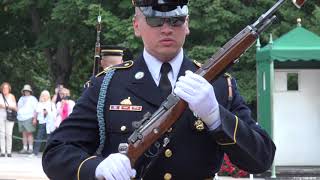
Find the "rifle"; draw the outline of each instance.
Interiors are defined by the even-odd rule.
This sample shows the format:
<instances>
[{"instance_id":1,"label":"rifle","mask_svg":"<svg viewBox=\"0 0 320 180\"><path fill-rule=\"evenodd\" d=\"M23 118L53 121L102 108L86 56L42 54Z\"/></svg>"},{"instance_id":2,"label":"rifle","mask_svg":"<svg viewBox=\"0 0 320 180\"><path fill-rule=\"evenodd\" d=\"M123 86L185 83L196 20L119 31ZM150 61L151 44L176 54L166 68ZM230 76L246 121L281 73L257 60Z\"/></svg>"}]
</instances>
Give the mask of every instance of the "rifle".
<instances>
[{"instance_id":1,"label":"rifle","mask_svg":"<svg viewBox=\"0 0 320 180\"><path fill-rule=\"evenodd\" d=\"M166 132L169 130L172 125L176 122L187 107L187 103L172 93L167 98L153 114L147 112L141 120L133 123L135 130L128 139L128 143L121 143L119 146L119 152L125 154L130 160L132 167L140 156L157 140ZM260 16L257 21L252 24L247 26L234 37L230 40L201 67L195 73L203 77L209 82L219 77L224 71L226 69L236 63L241 55L246 52L247 49L251 47L261 33L275 21L276 17L274 14L277 10L284 2L286 0L280 0L272 6L268 11ZM305 0L293 0L293 2L297 7L301 7Z\"/></svg>"},{"instance_id":2,"label":"rifle","mask_svg":"<svg viewBox=\"0 0 320 180\"><path fill-rule=\"evenodd\" d=\"M101 25L101 16L99 15L97 19L98 23L96 29L97 27L97 33L95 47L95 51L93 67L92 76L94 77L99 71L100 52L101 47L100 42Z\"/></svg>"}]
</instances>

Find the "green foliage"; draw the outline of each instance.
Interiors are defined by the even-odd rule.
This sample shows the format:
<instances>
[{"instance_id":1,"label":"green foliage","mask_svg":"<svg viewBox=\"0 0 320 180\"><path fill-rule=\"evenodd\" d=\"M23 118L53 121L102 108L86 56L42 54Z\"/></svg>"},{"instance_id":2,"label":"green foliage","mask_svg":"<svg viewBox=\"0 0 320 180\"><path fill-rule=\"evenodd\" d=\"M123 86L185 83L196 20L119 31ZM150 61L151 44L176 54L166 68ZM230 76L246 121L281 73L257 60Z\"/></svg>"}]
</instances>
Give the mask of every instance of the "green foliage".
<instances>
[{"instance_id":1,"label":"green foliage","mask_svg":"<svg viewBox=\"0 0 320 180\"><path fill-rule=\"evenodd\" d=\"M21 95L20 91L24 84L29 84L32 86L35 96L38 97L40 93L44 88L50 90L51 86L50 78L48 75L48 67L45 61L44 57L40 56L42 55L36 51L28 50L23 48L21 49L16 49L12 50L10 54L4 53L0 53L0 58L2 61L0 68L1 72L0 81L1 83L5 81L10 83L12 87L12 92L16 97L17 101Z\"/></svg>"},{"instance_id":2,"label":"green foliage","mask_svg":"<svg viewBox=\"0 0 320 180\"><path fill-rule=\"evenodd\" d=\"M50 89L52 93L54 85L57 81L57 72L67 62L72 66L63 70L71 73L66 80L67 86L71 88L74 99L80 95L83 83L87 81L91 74L92 70L96 32L97 16L101 15L102 19L101 44L118 44L128 47L136 55L142 48L141 40L135 37L131 23L134 11L130 0L108 1L64 0L56 1L44 0L40 1L28 0L5 0L0 5L0 57L2 61L1 73L6 75L0 77L0 81L10 81L14 86L14 92L17 94L24 83L30 83L39 91L43 89ZM189 5L190 15L189 23L191 32L186 41L185 50L190 58L203 62L213 55L220 47L247 25L253 23L257 18L274 4L275 0L262 0L258 1L248 0L192 0ZM291 1L287 1L277 14L279 20L260 36L262 46L267 45L270 32L275 39L295 27L297 18L302 18L302 25L320 35L320 12L320 1L309 1L299 10L292 5ZM253 46L240 60L236 65L229 70L237 79L239 88L248 103L254 103L256 98L255 57L255 49ZM62 61L56 58L59 47L66 47L69 57ZM48 59L48 54L43 53L46 48L51 54L51 60ZM35 14L39 15L39 22L35 23Z\"/></svg>"}]
</instances>

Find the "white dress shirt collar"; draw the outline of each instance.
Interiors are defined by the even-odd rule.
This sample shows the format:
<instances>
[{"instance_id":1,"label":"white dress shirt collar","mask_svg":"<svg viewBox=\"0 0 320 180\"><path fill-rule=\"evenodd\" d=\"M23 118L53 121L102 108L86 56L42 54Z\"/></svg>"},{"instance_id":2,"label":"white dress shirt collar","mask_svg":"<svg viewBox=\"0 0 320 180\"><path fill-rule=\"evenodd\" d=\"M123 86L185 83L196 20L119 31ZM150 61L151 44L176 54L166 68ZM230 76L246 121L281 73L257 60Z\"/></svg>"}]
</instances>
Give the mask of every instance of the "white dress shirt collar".
<instances>
[{"instance_id":1,"label":"white dress shirt collar","mask_svg":"<svg viewBox=\"0 0 320 180\"><path fill-rule=\"evenodd\" d=\"M143 56L147 65L148 69L150 72L152 76L152 77L157 85L158 86L159 85L160 77L161 77L160 70L163 62L157 59L149 53L148 53L146 49L144 49L143 54ZM171 60L169 62L173 70L168 73L168 77L170 81L173 88L177 79L180 68L183 61L183 51L182 47L179 53L178 53L176 57L175 57Z\"/></svg>"}]
</instances>

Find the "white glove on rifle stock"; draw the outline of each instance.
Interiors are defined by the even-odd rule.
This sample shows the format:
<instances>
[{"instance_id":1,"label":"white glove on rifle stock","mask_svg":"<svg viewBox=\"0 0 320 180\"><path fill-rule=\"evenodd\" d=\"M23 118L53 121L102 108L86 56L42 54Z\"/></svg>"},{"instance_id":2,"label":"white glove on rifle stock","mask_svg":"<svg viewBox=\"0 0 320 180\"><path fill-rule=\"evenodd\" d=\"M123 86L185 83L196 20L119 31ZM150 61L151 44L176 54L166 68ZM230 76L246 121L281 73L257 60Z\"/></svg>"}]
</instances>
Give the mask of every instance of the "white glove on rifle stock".
<instances>
[{"instance_id":1,"label":"white glove on rifle stock","mask_svg":"<svg viewBox=\"0 0 320 180\"><path fill-rule=\"evenodd\" d=\"M174 90L174 93L188 103L190 109L207 125L210 130L216 129L221 123L220 118L219 105L216 99L213 87L207 80L200 76L190 71L186 71L185 76L179 77Z\"/></svg>"},{"instance_id":2,"label":"white glove on rifle stock","mask_svg":"<svg viewBox=\"0 0 320 180\"><path fill-rule=\"evenodd\" d=\"M120 153L114 153L116 154L111 154L98 165L95 171L95 175L98 180L129 180L134 177L135 177L137 171L131 168L130 160L124 155Z\"/></svg>"}]
</instances>

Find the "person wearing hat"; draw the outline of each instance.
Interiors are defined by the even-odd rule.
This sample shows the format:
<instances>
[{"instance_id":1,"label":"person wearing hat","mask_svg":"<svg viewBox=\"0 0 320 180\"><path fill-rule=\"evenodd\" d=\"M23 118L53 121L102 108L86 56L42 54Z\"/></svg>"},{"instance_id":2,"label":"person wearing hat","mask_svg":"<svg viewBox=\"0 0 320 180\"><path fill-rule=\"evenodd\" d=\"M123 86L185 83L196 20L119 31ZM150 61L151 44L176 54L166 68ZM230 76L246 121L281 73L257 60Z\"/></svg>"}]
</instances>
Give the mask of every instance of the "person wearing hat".
<instances>
[{"instance_id":1,"label":"person wearing hat","mask_svg":"<svg viewBox=\"0 0 320 180\"><path fill-rule=\"evenodd\" d=\"M100 54L101 59L100 62L100 71L97 75L89 77L89 81L86 82L83 87L84 87L83 91L85 91L91 84L91 82L94 78L99 76L104 73L104 70L108 67L123 63L125 61L132 60L132 55L129 49L120 46L108 45L101 45Z\"/></svg>"},{"instance_id":2,"label":"person wearing hat","mask_svg":"<svg viewBox=\"0 0 320 180\"><path fill-rule=\"evenodd\" d=\"M119 46L103 45L101 47L101 56L100 65L102 69L103 70L110 66L119 64L123 62L124 48Z\"/></svg>"},{"instance_id":3,"label":"person wearing hat","mask_svg":"<svg viewBox=\"0 0 320 180\"><path fill-rule=\"evenodd\" d=\"M33 124L33 118L35 117L37 104L38 104L38 100L32 95L33 92L31 87L29 84L25 84L27 85L24 85L21 91L22 95L19 99L18 102L18 108L17 115L19 131L20 132L22 133L23 141L22 139L23 145L23 149L19 152L26 154L26 153L31 154L33 151L33 143L34 139L33 137L33 133L36 129L35 128L35 124Z\"/></svg>"},{"instance_id":4,"label":"person wearing hat","mask_svg":"<svg viewBox=\"0 0 320 180\"><path fill-rule=\"evenodd\" d=\"M212 179L215 173L219 171L225 152L234 164L251 173L261 173L269 169L273 161L275 150L275 145L267 133L252 119L250 111L237 89L234 78L228 83L223 75L212 82L208 82L202 77L194 73L199 68L198 63L193 63L184 53L183 46L186 36L190 33L189 26L188 0L132 0L135 7L135 14L133 20L133 26L135 35L143 40L144 48L140 56L133 61L128 61L107 70L104 76L100 76L93 80L92 85L81 96L68 120L59 127L50 140L43 155L43 165L44 171L50 179L91 179L126 180L133 178L146 180L171 179L179 180L184 179L193 180ZM141 120L146 112L154 113L171 92L187 102L188 107L173 126L132 165L128 157L118 151L119 143L128 143L128 138L134 130L132 122ZM231 87L232 97L227 96Z\"/></svg>"}]
</instances>

